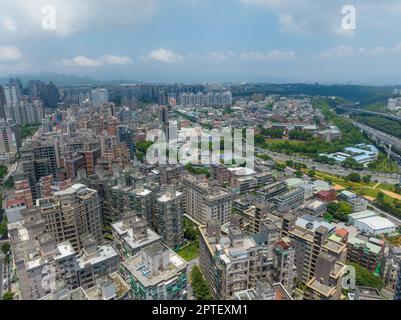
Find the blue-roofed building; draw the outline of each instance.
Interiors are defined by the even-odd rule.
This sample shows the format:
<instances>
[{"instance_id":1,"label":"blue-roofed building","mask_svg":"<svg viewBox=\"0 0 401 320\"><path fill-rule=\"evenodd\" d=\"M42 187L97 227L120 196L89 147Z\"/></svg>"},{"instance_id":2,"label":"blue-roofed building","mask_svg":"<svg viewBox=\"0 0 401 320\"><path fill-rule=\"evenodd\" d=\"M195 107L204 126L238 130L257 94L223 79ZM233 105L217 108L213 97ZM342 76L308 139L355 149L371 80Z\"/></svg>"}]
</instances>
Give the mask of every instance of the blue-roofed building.
<instances>
[{"instance_id":1,"label":"blue-roofed building","mask_svg":"<svg viewBox=\"0 0 401 320\"><path fill-rule=\"evenodd\" d=\"M346 159L353 158L357 162L361 164L365 165L376 160L379 154L379 150L373 145L359 144L353 147L348 147L344 149L344 152L338 152L331 154L320 154L320 156L325 156L329 158L333 159L340 163L345 161Z\"/></svg>"}]
</instances>

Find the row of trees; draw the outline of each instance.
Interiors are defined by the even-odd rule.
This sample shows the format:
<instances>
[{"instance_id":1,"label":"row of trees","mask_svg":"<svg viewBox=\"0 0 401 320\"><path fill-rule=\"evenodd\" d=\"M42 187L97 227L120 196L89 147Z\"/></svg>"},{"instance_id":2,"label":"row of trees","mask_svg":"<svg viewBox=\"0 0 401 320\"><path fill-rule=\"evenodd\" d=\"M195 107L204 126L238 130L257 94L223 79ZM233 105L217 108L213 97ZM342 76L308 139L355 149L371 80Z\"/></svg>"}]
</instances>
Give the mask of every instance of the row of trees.
<instances>
[{"instance_id":1,"label":"row of trees","mask_svg":"<svg viewBox=\"0 0 401 320\"><path fill-rule=\"evenodd\" d=\"M347 181L353 182L356 183L364 182L364 183L368 184L371 182L372 176L370 175L365 176L361 176L361 175L355 172L354 172L350 174L344 179Z\"/></svg>"},{"instance_id":2,"label":"row of trees","mask_svg":"<svg viewBox=\"0 0 401 320\"><path fill-rule=\"evenodd\" d=\"M392 199L388 197L386 197L384 193L380 192L376 198L375 203L379 208L399 218L401 218L401 201L397 199Z\"/></svg>"},{"instance_id":3,"label":"row of trees","mask_svg":"<svg viewBox=\"0 0 401 320\"><path fill-rule=\"evenodd\" d=\"M193 241L197 240L199 235L199 231L197 230L196 225L189 220L188 218L184 217L183 223L184 231L184 236L186 240Z\"/></svg>"},{"instance_id":4,"label":"row of trees","mask_svg":"<svg viewBox=\"0 0 401 320\"><path fill-rule=\"evenodd\" d=\"M264 138L281 139L283 138L284 134L284 130L280 128L274 128L266 129L262 127L259 127L261 134ZM301 130L295 129L297 130L291 130L289 133L289 137L291 140L295 140L306 141L313 139L313 134L309 132Z\"/></svg>"},{"instance_id":5,"label":"row of trees","mask_svg":"<svg viewBox=\"0 0 401 320\"><path fill-rule=\"evenodd\" d=\"M194 295L197 300L211 300L212 296L209 288L198 266L194 266L191 273L191 284L193 289Z\"/></svg>"},{"instance_id":6,"label":"row of trees","mask_svg":"<svg viewBox=\"0 0 401 320\"><path fill-rule=\"evenodd\" d=\"M201 175L203 174L207 176L208 177L210 177L210 170L206 168L200 167L196 167L191 164L187 164L185 167L187 171L188 171L193 174L197 175Z\"/></svg>"},{"instance_id":7,"label":"row of trees","mask_svg":"<svg viewBox=\"0 0 401 320\"><path fill-rule=\"evenodd\" d=\"M299 130L293 130L289 132L289 138L293 140L308 141L312 139L313 139L313 134L307 131Z\"/></svg>"}]
</instances>

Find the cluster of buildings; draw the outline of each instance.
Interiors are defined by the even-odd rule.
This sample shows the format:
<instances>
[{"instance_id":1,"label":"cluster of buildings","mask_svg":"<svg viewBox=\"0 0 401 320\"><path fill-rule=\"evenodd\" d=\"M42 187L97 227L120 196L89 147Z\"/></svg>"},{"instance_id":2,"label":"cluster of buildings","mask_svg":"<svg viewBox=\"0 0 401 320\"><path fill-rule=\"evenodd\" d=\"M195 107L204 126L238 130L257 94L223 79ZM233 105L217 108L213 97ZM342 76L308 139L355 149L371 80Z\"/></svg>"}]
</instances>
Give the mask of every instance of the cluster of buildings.
<instances>
[{"instance_id":1,"label":"cluster of buildings","mask_svg":"<svg viewBox=\"0 0 401 320\"><path fill-rule=\"evenodd\" d=\"M185 107L188 106L206 106L217 107L232 106L232 93L229 91L226 92L209 92L207 93L199 92L195 94L193 93L184 93L180 94L177 102Z\"/></svg>"},{"instance_id":2,"label":"cluster of buildings","mask_svg":"<svg viewBox=\"0 0 401 320\"><path fill-rule=\"evenodd\" d=\"M151 95L160 103L142 105L133 100L141 97L144 89L153 87L124 85L119 88L125 95L120 103L113 103L116 88L60 88L61 100L72 104L67 108L61 107L43 117L40 128L34 136L20 144L18 161L13 178L15 187L5 192L3 206L7 218L11 253L12 285L9 289L19 299L68 300L179 300L194 299L189 276L193 264L198 264L213 299L264 300L332 300L345 299L342 284L350 262L356 263L382 278L387 288L399 296L400 280L400 248L385 241L385 236L397 233L397 226L369 209L367 200L347 191L337 192L330 183L306 177L295 178L291 172L275 170L275 162L256 159L254 168L240 167L221 163L203 167L209 174L197 174L180 164L150 164L143 155L146 151L146 134L154 128L167 132L170 120L177 120L180 131L203 124L251 127L270 116L288 116L298 124L313 125L328 140L337 139L336 129L317 124L315 120L321 116L311 105L308 98L253 97L248 103L225 101L234 111L227 113L208 102L195 103L199 108L169 105L173 99L185 96L189 92L203 100L210 91L194 87L161 87ZM329 222L324 219L328 203L344 200L352 206L348 222ZM199 261L189 263L177 252L193 243L199 243ZM352 288L354 299L366 299L378 293L371 288ZM186 237L186 218L196 227L198 237L195 241ZM197 124L182 115L193 110L204 115ZM1 124L7 139L16 139L6 121ZM366 151L364 146L356 146Z\"/></svg>"},{"instance_id":3,"label":"cluster of buildings","mask_svg":"<svg viewBox=\"0 0 401 320\"><path fill-rule=\"evenodd\" d=\"M399 111L401 108L401 98L390 98L388 101L387 108L388 110L393 111Z\"/></svg>"},{"instance_id":4,"label":"cluster of buildings","mask_svg":"<svg viewBox=\"0 0 401 320\"><path fill-rule=\"evenodd\" d=\"M338 162L341 163L349 159L353 159L357 163L365 166L368 164L377 160L379 154L379 150L373 145L359 144L353 147L349 147L345 148L343 152L338 152L331 154L319 154L319 156L328 158L333 159Z\"/></svg>"}]
</instances>

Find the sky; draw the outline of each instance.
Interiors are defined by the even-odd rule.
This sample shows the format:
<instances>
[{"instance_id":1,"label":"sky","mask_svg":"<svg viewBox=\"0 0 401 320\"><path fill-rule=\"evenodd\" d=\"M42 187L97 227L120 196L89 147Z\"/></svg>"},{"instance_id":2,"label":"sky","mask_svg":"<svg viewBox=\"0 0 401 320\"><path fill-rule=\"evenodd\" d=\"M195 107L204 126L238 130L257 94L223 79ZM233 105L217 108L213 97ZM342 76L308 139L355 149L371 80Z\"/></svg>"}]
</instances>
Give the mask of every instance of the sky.
<instances>
[{"instance_id":1,"label":"sky","mask_svg":"<svg viewBox=\"0 0 401 320\"><path fill-rule=\"evenodd\" d=\"M156 82L287 82L352 83L365 84L401 84L401 0L393 0L176 0L0 0L0 76L53 72L91 77L98 80L126 80Z\"/></svg>"}]
</instances>

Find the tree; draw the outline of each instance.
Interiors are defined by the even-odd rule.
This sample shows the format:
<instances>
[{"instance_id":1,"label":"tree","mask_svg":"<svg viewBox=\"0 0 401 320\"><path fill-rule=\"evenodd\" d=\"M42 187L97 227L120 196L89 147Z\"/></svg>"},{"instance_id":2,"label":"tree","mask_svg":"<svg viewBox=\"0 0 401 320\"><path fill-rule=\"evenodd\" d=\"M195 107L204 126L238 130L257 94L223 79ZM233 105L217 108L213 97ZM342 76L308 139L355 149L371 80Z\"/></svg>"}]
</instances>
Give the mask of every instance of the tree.
<instances>
[{"instance_id":1,"label":"tree","mask_svg":"<svg viewBox=\"0 0 401 320\"><path fill-rule=\"evenodd\" d=\"M303 172L301 170L297 170L295 173L295 175L298 179L299 178L303 177Z\"/></svg>"},{"instance_id":2,"label":"tree","mask_svg":"<svg viewBox=\"0 0 401 320\"><path fill-rule=\"evenodd\" d=\"M286 164L276 163L276 168L277 170L282 172L286 169L287 165Z\"/></svg>"},{"instance_id":3,"label":"tree","mask_svg":"<svg viewBox=\"0 0 401 320\"><path fill-rule=\"evenodd\" d=\"M377 196L376 200L380 202L384 201L385 197L385 194L383 192L379 192Z\"/></svg>"},{"instance_id":4,"label":"tree","mask_svg":"<svg viewBox=\"0 0 401 320\"><path fill-rule=\"evenodd\" d=\"M294 165L294 161L290 160L288 160L287 159L286 164L288 167L293 167Z\"/></svg>"},{"instance_id":5,"label":"tree","mask_svg":"<svg viewBox=\"0 0 401 320\"><path fill-rule=\"evenodd\" d=\"M313 136L310 132L299 130L291 130L289 134L290 139L297 140L305 141L309 140L313 138Z\"/></svg>"},{"instance_id":6,"label":"tree","mask_svg":"<svg viewBox=\"0 0 401 320\"><path fill-rule=\"evenodd\" d=\"M7 221L6 216L0 224L0 238L6 234L7 232Z\"/></svg>"},{"instance_id":7,"label":"tree","mask_svg":"<svg viewBox=\"0 0 401 320\"><path fill-rule=\"evenodd\" d=\"M13 300L14 298L14 294L11 292L6 292L5 294L4 292L2 299L5 300Z\"/></svg>"},{"instance_id":8,"label":"tree","mask_svg":"<svg viewBox=\"0 0 401 320\"><path fill-rule=\"evenodd\" d=\"M368 270L359 265L355 263L351 263L351 265L355 268L356 274L356 285L360 286L378 288L376 289L381 289L383 286L383 282L381 278Z\"/></svg>"},{"instance_id":9,"label":"tree","mask_svg":"<svg viewBox=\"0 0 401 320\"><path fill-rule=\"evenodd\" d=\"M10 250L10 244L9 242L5 242L1 247L1 250L4 255L8 255Z\"/></svg>"},{"instance_id":10,"label":"tree","mask_svg":"<svg viewBox=\"0 0 401 320\"><path fill-rule=\"evenodd\" d=\"M184 228L184 238L190 241L195 241L198 237L198 232L195 225L187 218L184 218L184 224L183 222Z\"/></svg>"},{"instance_id":11,"label":"tree","mask_svg":"<svg viewBox=\"0 0 401 320\"><path fill-rule=\"evenodd\" d=\"M354 172L350 174L346 177L346 180L357 183L361 182L361 176L357 173Z\"/></svg>"},{"instance_id":12,"label":"tree","mask_svg":"<svg viewBox=\"0 0 401 320\"><path fill-rule=\"evenodd\" d=\"M14 187L14 182L13 177L10 176L4 183L4 187L7 189L10 189Z\"/></svg>"},{"instance_id":13,"label":"tree","mask_svg":"<svg viewBox=\"0 0 401 320\"><path fill-rule=\"evenodd\" d=\"M196 299L199 300L211 300L212 298L210 290L198 266L194 266L191 273L191 283L194 293Z\"/></svg>"},{"instance_id":14,"label":"tree","mask_svg":"<svg viewBox=\"0 0 401 320\"><path fill-rule=\"evenodd\" d=\"M362 179L364 183L369 184L372 178L372 176L370 175L366 175L368 176L364 176Z\"/></svg>"},{"instance_id":15,"label":"tree","mask_svg":"<svg viewBox=\"0 0 401 320\"><path fill-rule=\"evenodd\" d=\"M352 213L352 207L349 203L342 201L338 202L332 202L327 205L327 212L334 218L344 222L348 221L348 215Z\"/></svg>"},{"instance_id":16,"label":"tree","mask_svg":"<svg viewBox=\"0 0 401 320\"><path fill-rule=\"evenodd\" d=\"M8 170L7 167L8 166L0 165L0 178L2 178L6 175Z\"/></svg>"}]
</instances>

